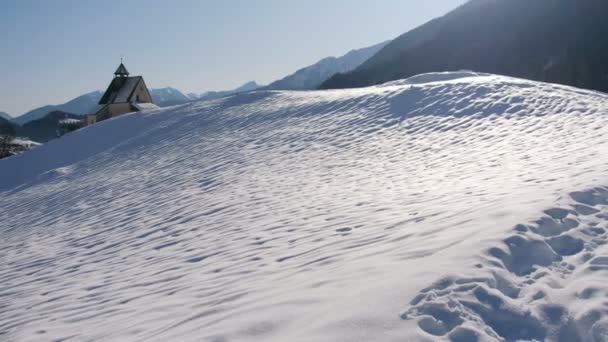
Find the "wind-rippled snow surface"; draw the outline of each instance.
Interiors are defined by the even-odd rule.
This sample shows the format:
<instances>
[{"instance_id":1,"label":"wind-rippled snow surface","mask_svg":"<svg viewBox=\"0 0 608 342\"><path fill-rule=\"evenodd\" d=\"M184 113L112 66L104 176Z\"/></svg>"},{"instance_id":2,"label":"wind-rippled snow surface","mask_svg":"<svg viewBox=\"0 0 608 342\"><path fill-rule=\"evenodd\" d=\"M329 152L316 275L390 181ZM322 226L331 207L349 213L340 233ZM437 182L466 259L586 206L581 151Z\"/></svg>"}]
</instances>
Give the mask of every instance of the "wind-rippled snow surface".
<instances>
[{"instance_id":1,"label":"wind-rippled snow surface","mask_svg":"<svg viewBox=\"0 0 608 342\"><path fill-rule=\"evenodd\" d=\"M608 341L608 188L608 100L608 96L567 87L474 73L430 74L366 89L310 92L257 92L145 113L130 114L74 132L33 151L0 162L0 341L391 341L418 340L486 341L503 340Z\"/></svg>"}]
</instances>

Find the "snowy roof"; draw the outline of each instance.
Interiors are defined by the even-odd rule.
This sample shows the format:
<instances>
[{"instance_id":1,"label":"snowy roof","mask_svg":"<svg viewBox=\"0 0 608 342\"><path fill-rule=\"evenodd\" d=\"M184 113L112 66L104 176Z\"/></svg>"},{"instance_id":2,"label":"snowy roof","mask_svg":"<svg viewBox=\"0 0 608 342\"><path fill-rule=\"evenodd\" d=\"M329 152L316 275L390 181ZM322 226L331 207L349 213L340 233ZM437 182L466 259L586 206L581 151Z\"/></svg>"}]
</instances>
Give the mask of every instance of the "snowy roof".
<instances>
[{"instance_id":1,"label":"snowy roof","mask_svg":"<svg viewBox=\"0 0 608 342\"><path fill-rule=\"evenodd\" d=\"M150 110L159 109L160 109L160 107L152 103L134 103L131 105L140 111Z\"/></svg>"},{"instance_id":2,"label":"snowy roof","mask_svg":"<svg viewBox=\"0 0 608 342\"><path fill-rule=\"evenodd\" d=\"M82 122L82 120L70 118L65 118L67 119L63 119L59 120L59 124L68 125L74 124L78 124Z\"/></svg>"},{"instance_id":3,"label":"snowy roof","mask_svg":"<svg viewBox=\"0 0 608 342\"><path fill-rule=\"evenodd\" d=\"M140 76L133 77L115 77L110 84L108 88L100 100L99 104L120 103L125 103L130 102L130 98L134 92L138 84L143 78Z\"/></svg>"},{"instance_id":4,"label":"snowy roof","mask_svg":"<svg viewBox=\"0 0 608 342\"><path fill-rule=\"evenodd\" d=\"M118 103L129 102L129 98L133 93L139 82L142 78L140 77L128 77L121 88L119 90L116 97L113 102Z\"/></svg>"}]
</instances>

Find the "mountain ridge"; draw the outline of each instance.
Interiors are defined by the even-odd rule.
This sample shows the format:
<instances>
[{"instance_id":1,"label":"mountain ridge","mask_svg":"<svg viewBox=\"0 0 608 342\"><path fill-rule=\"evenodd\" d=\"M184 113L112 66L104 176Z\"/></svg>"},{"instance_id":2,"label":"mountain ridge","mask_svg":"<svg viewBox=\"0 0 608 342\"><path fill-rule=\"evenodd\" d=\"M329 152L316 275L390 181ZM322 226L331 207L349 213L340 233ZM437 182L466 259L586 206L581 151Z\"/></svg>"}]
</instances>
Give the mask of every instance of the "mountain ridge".
<instances>
[{"instance_id":1,"label":"mountain ridge","mask_svg":"<svg viewBox=\"0 0 608 342\"><path fill-rule=\"evenodd\" d=\"M40 118L29 121L20 126L16 127L16 133L18 136L27 137L36 142L45 143L57 137L58 124L61 119L80 119L80 115L55 110Z\"/></svg>"},{"instance_id":2,"label":"mountain ridge","mask_svg":"<svg viewBox=\"0 0 608 342\"><path fill-rule=\"evenodd\" d=\"M299 69L295 72L271 83L266 86L261 88L261 90L310 90L318 88L323 82L336 73L350 71L362 64L390 42L389 40L367 47L351 50L342 56L336 57L326 57L311 65Z\"/></svg>"},{"instance_id":3,"label":"mountain ridge","mask_svg":"<svg viewBox=\"0 0 608 342\"><path fill-rule=\"evenodd\" d=\"M6 112L0 111L0 117L4 119L12 121L13 119L12 115L10 115L10 114Z\"/></svg>"},{"instance_id":4,"label":"mountain ridge","mask_svg":"<svg viewBox=\"0 0 608 342\"><path fill-rule=\"evenodd\" d=\"M76 114L81 115L97 104L103 95L103 91L97 90L79 96L62 104L56 105L47 105L36 108L16 117L7 118L18 124L22 125L35 120L43 118L50 113L56 111ZM161 107L165 107L187 103L193 100L218 98L240 92L251 91L260 87L255 81L250 81L232 90L220 91L211 91L200 94L190 93L187 95L180 90L169 86L162 88L151 88L150 93L153 99L154 103Z\"/></svg>"},{"instance_id":5,"label":"mountain ridge","mask_svg":"<svg viewBox=\"0 0 608 342\"><path fill-rule=\"evenodd\" d=\"M574 1L556 0L541 0L532 2L521 0L472 0L441 17L432 20L398 37L367 61L353 71L335 75L321 85L322 89L346 88L369 86L428 72L449 71L466 69L561 84L608 92L608 44L605 38L608 34L608 25L601 14L608 12L608 2L589 0Z\"/></svg>"},{"instance_id":6,"label":"mountain ridge","mask_svg":"<svg viewBox=\"0 0 608 342\"><path fill-rule=\"evenodd\" d=\"M59 105L47 105L36 108L25 113L17 117L13 118L14 123L21 125L34 120L39 119L54 111L59 111L71 113L82 114L87 110L97 104L102 95L101 90L97 90L79 96Z\"/></svg>"},{"instance_id":7,"label":"mountain ridge","mask_svg":"<svg viewBox=\"0 0 608 342\"><path fill-rule=\"evenodd\" d=\"M0 135L15 135L16 131L19 126L10 120L0 116Z\"/></svg>"},{"instance_id":8,"label":"mountain ridge","mask_svg":"<svg viewBox=\"0 0 608 342\"><path fill-rule=\"evenodd\" d=\"M183 104L195 100L212 100L242 92L247 92L255 90L280 90L315 89L330 76L340 71L348 71L361 64L381 48L390 42L390 40L369 47L354 49L339 57L327 57L310 66L304 67L289 75L266 86L259 85L256 81L249 81L233 89L228 90L210 91L199 93L185 93L178 89L169 86L162 88L151 88L150 92L155 104L161 107ZM62 104L41 106L16 117L10 119L20 125L44 117L51 112L56 111L79 114L84 114L96 105L103 94L102 90L97 90L79 96Z\"/></svg>"},{"instance_id":9,"label":"mountain ridge","mask_svg":"<svg viewBox=\"0 0 608 342\"><path fill-rule=\"evenodd\" d=\"M235 94L239 93L252 91L257 90L261 87L256 81L249 81L241 85L236 88L230 90L210 91L204 92L199 94L193 93L189 93L188 96L191 100L209 100L216 99Z\"/></svg>"}]
</instances>

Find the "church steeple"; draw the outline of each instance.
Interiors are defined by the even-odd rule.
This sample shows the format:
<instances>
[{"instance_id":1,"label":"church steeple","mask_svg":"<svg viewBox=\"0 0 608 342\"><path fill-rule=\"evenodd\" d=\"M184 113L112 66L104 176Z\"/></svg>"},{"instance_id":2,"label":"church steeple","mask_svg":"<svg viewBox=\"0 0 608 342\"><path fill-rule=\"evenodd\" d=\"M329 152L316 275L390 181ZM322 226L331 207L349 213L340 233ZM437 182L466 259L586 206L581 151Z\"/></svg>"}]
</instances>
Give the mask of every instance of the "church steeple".
<instances>
[{"instance_id":1,"label":"church steeple","mask_svg":"<svg viewBox=\"0 0 608 342\"><path fill-rule=\"evenodd\" d=\"M122 57L121 59L121 63L117 69L114 74L116 78L117 77L127 77L129 76L129 72L128 71L122 62Z\"/></svg>"}]
</instances>

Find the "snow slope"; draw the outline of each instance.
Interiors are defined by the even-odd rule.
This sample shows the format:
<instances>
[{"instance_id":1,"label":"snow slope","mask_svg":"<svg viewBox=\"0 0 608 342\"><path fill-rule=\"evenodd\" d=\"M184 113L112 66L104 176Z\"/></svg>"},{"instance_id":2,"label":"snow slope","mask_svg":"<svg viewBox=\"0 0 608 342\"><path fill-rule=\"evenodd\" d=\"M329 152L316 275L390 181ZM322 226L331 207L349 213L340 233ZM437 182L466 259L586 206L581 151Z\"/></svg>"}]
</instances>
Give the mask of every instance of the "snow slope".
<instances>
[{"instance_id":1,"label":"snow slope","mask_svg":"<svg viewBox=\"0 0 608 342\"><path fill-rule=\"evenodd\" d=\"M256 92L119 117L76 131L27 153L0 161L0 339L11 341L48 341L60 339L83 341L396 341L419 340L486 341L501 340L606 341L608 337L608 187L608 134L608 96L590 91L499 76L463 72L425 75L372 88L308 92Z\"/></svg>"}]
</instances>

